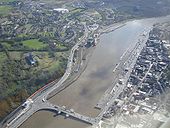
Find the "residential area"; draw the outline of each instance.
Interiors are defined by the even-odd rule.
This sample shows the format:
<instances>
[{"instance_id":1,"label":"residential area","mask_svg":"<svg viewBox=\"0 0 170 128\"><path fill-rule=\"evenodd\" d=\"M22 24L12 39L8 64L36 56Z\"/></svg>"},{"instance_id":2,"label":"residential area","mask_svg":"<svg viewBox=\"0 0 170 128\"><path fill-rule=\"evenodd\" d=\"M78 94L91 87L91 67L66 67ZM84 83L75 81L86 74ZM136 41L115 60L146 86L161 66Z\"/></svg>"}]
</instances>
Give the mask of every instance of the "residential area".
<instances>
[{"instance_id":1,"label":"residential area","mask_svg":"<svg viewBox=\"0 0 170 128\"><path fill-rule=\"evenodd\" d=\"M164 33L168 33L163 28L162 31L159 27L155 27L149 34L149 38L146 43L146 45L143 49L139 56L127 83L125 83L126 87L123 92L119 96L119 97L108 110L105 114L105 118L115 117L117 121L117 127L122 126L123 127L129 126L154 128L159 126L166 121L169 117L169 108L168 110L169 102L169 94L168 96L170 86L169 85L169 64L170 60L169 51L169 42L167 34L165 39ZM134 119L137 122L133 122ZM150 120L150 122L147 121Z\"/></svg>"}]
</instances>

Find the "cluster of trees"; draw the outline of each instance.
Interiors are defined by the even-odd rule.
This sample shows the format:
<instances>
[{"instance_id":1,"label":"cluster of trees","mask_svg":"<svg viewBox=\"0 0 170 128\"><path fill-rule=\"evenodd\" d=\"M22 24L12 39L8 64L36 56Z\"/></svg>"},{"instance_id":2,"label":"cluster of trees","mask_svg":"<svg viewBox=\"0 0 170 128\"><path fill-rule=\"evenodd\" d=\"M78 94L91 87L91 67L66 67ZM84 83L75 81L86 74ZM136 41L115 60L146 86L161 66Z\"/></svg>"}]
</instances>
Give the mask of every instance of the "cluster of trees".
<instances>
[{"instance_id":1,"label":"cluster of trees","mask_svg":"<svg viewBox=\"0 0 170 128\"><path fill-rule=\"evenodd\" d=\"M4 117L19 105L28 97L28 93L27 93L26 89L21 89L23 90L19 90L15 95L9 96L4 99L1 99L0 102L1 106L0 104L0 121L2 121Z\"/></svg>"},{"instance_id":2,"label":"cluster of trees","mask_svg":"<svg viewBox=\"0 0 170 128\"><path fill-rule=\"evenodd\" d=\"M27 65L25 58L20 58L22 59L18 60L11 59L8 53L8 51L4 51L8 57L2 64L0 71L2 75L0 77L0 104L2 104L0 107L0 121L15 108L19 105L30 95L43 86L51 81L52 81L59 78L64 74L67 62L67 59L63 58L57 58L60 59L60 67L58 70L51 72L50 72L47 70L43 70L41 69L37 71L33 69L38 65L38 63L35 67Z\"/></svg>"}]
</instances>

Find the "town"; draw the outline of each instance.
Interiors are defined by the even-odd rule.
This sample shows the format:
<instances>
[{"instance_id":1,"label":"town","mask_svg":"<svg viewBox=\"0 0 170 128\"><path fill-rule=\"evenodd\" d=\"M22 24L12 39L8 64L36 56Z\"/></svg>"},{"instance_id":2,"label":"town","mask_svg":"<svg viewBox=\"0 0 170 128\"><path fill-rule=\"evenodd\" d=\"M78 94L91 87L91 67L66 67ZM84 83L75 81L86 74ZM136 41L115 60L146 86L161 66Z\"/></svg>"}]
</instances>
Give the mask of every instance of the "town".
<instances>
[{"instance_id":1,"label":"town","mask_svg":"<svg viewBox=\"0 0 170 128\"><path fill-rule=\"evenodd\" d=\"M124 83L127 85L123 92L122 92L105 114L104 116L105 118L109 118L121 112L126 115L131 114L139 113L140 114L149 114L153 115L158 109L160 105L155 99L154 101L154 97L161 96L161 94L165 93L166 91L169 87L169 78L167 78L167 68L169 67L169 63L170 61L168 49L169 49L169 43L166 42L168 41L162 40L160 38L160 30L156 28L155 28L150 32L149 37L148 41L147 39L146 45L141 52L138 58L131 74L127 83Z\"/></svg>"}]
</instances>

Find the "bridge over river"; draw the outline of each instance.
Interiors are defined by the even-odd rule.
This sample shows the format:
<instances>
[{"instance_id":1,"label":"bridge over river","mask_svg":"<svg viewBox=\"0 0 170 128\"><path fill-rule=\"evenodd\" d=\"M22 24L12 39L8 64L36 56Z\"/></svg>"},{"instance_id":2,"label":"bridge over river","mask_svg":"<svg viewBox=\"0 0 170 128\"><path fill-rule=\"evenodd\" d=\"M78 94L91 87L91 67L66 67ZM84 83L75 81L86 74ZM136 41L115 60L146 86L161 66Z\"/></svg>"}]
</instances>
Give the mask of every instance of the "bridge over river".
<instances>
[{"instance_id":1,"label":"bridge over river","mask_svg":"<svg viewBox=\"0 0 170 128\"><path fill-rule=\"evenodd\" d=\"M65 106L62 106L62 107L52 104L47 101L37 101L35 105L35 103L22 110L14 119L7 124L6 128L15 128L13 127L17 128L18 127L30 117L35 113L38 111L42 110L46 110L55 111L58 113L56 114L65 114L65 115L68 119L69 117L89 124L94 125L99 123L100 119L96 118L93 118L83 115L80 114L75 112L74 110L70 109L66 109Z\"/></svg>"},{"instance_id":2,"label":"bridge over river","mask_svg":"<svg viewBox=\"0 0 170 128\"><path fill-rule=\"evenodd\" d=\"M56 105L54 105L48 102L45 102L45 103L41 105L42 109L50 110L55 111L59 112L58 113L58 114L62 113L66 114L66 117L72 117L79 120L84 122L87 123L94 125L94 124L99 123L100 120L97 120L97 118L93 118L83 115L82 115L78 113L74 112L74 110L68 109L65 108L65 106L61 107L60 107Z\"/></svg>"}]
</instances>

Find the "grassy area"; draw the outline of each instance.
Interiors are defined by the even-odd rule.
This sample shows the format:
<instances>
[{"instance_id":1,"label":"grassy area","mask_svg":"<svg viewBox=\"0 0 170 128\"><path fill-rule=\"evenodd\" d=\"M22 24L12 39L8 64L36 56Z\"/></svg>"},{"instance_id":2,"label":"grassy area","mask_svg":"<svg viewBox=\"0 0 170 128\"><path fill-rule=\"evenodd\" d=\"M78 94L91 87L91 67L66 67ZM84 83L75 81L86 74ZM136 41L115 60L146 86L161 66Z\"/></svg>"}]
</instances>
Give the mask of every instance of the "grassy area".
<instances>
[{"instance_id":1,"label":"grassy area","mask_svg":"<svg viewBox=\"0 0 170 128\"><path fill-rule=\"evenodd\" d=\"M6 54L2 52L0 54L0 63L2 63L6 58ZM1 66L1 65L0 64L0 66Z\"/></svg>"},{"instance_id":2,"label":"grassy area","mask_svg":"<svg viewBox=\"0 0 170 128\"><path fill-rule=\"evenodd\" d=\"M63 62L60 61L62 57L63 58L67 58L67 54L62 52L57 52L55 55L57 59L57 61L54 61L53 64L52 63L48 70L52 72L52 71L56 71L60 69L58 68L62 68L61 67L63 63Z\"/></svg>"},{"instance_id":3,"label":"grassy area","mask_svg":"<svg viewBox=\"0 0 170 128\"><path fill-rule=\"evenodd\" d=\"M18 34L20 35L16 35L21 38L26 37L28 37L28 35L24 34Z\"/></svg>"},{"instance_id":4,"label":"grassy area","mask_svg":"<svg viewBox=\"0 0 170 128\"><path fill-rule=\"evenodd\" d=\"M48 71L52 72L57 71L60 67L60 61L58 59L57 61L53 61L48 68Z\"/></svg>"},{"instance_id":5,"label":"grassy area","mask_svg":"<svg viewBox=\"0 0 170 128\"><path fill-rule=\"evenodd\" d=\"M44 53L38 52L34 52L34 55L36 55L36 60L38 60L39 66L35 69L38 70L43 69L45 71L54 72L52 71L57 71L60 67L61 65L60 60L61 56L65 58L66 57L64 53L60 52L56 52L55 55L55 57L53 58L49 58L48 52L42 52Z\"/></svg>"},{"instance_id":6,"label":"grassy area","mask_svg":"<svg viewBox=\"0 0 170 128\"><path fill-rule=\"evenodd\" d=\"M57 44L56 47L61 50L68 48L66 47L61 44Z\"/></svg>"},{"instance_id":7,"label":"grassy area","mask_svg":"<svg viewBox=\"0 0 170 128\"><path fill-rule=\"evenodd\" d=\"M10 44L6 42L3 42L1 43L5 48L9 48L7 49L11 48L11 45Z\"/></svg>"},{"instance_id":8,"label":"grassy area","mask_svg":"<svg viewBox=\"0 0 170 128\"><path fill-rule=\"evenodd\" d=\"M48 56L48 52L42 52L44 53L39 52L35 52L34 55L36 56L36 60L38 60L39 66L38 65L37 70L43 69L43 70L48 68L53 62L53 58L49 58Z\"/></svg>"},{"instance_id":9,"label":"grassy area","mask_svg":"<svg viewBox=\"0 0 170 128\"><path fill-rule=\"evenodd\" d=\"M50 37L54 37L54 33L52 32L46 32L42 33L43 35L44 36L47 37L45 36Z\"/></svg>"},{"instance_id":10,"label":"grassy area","mask_svg":"<svg viewBox=\"0 0 170 128\"><path fill-rule=\"evenodd\" d=\"M22 52L9 52L10 58L16 60L20 60L22 55Z\"/></svg>"},{"instance_id":11,"label":"grassy area","mask_svg":"<svg viewBox=\"0 0 170 128\"><path fill-rule=\"evenodd\" d=\"M62 4L74 1L72 0L40 0L38 1L49 3L58 4Z\"/></svg>"},{"instance_id":12,"label":"grassy area","mask_svg":"<svg viewBox=\"0 0 170 128\"><path fill-rule=\"evenodd\" d=\"M25 46L32 49L41 49L47 46L47 44L45 44L42 42L41 42L37 39L30 39L32 40L27 40L22 42L24 46Z\"/></svg>"},{"instance_id":13,"label":"grassy area","mask_svg":"<svg viewBox=\"0 0 170 128\"><path fill-rule=\"evenodd\" d=\"M11 12L12 8L13 7L9 6L5 5L7 6L0 6L0 15L4 15L2 16L7 15Z\"/></svg>"},{"instance_id":14,"label":"grassy area","mask_svg":"<svg viewBox=\"0 0 170 128\"><path fill-rule=\"evenodd\" d=\"M0 55L0 70L1 68L2 68L2 64L7 58L7 57L5 53L1 52ZM0 71L0 76L2 74L1 71L1 70Z\"/></svg>"},{"instance_id":15,"label":"grassy area","mask_svg":"<svg viewBox=\"0 0 170 128\"><path fill-rule=\"evenodd\" d=\"M75 13L79 13L85 10L86 9L79 8L75 9L74 9L70 12L74 14Z\"/></svg>"}]
</instances>

